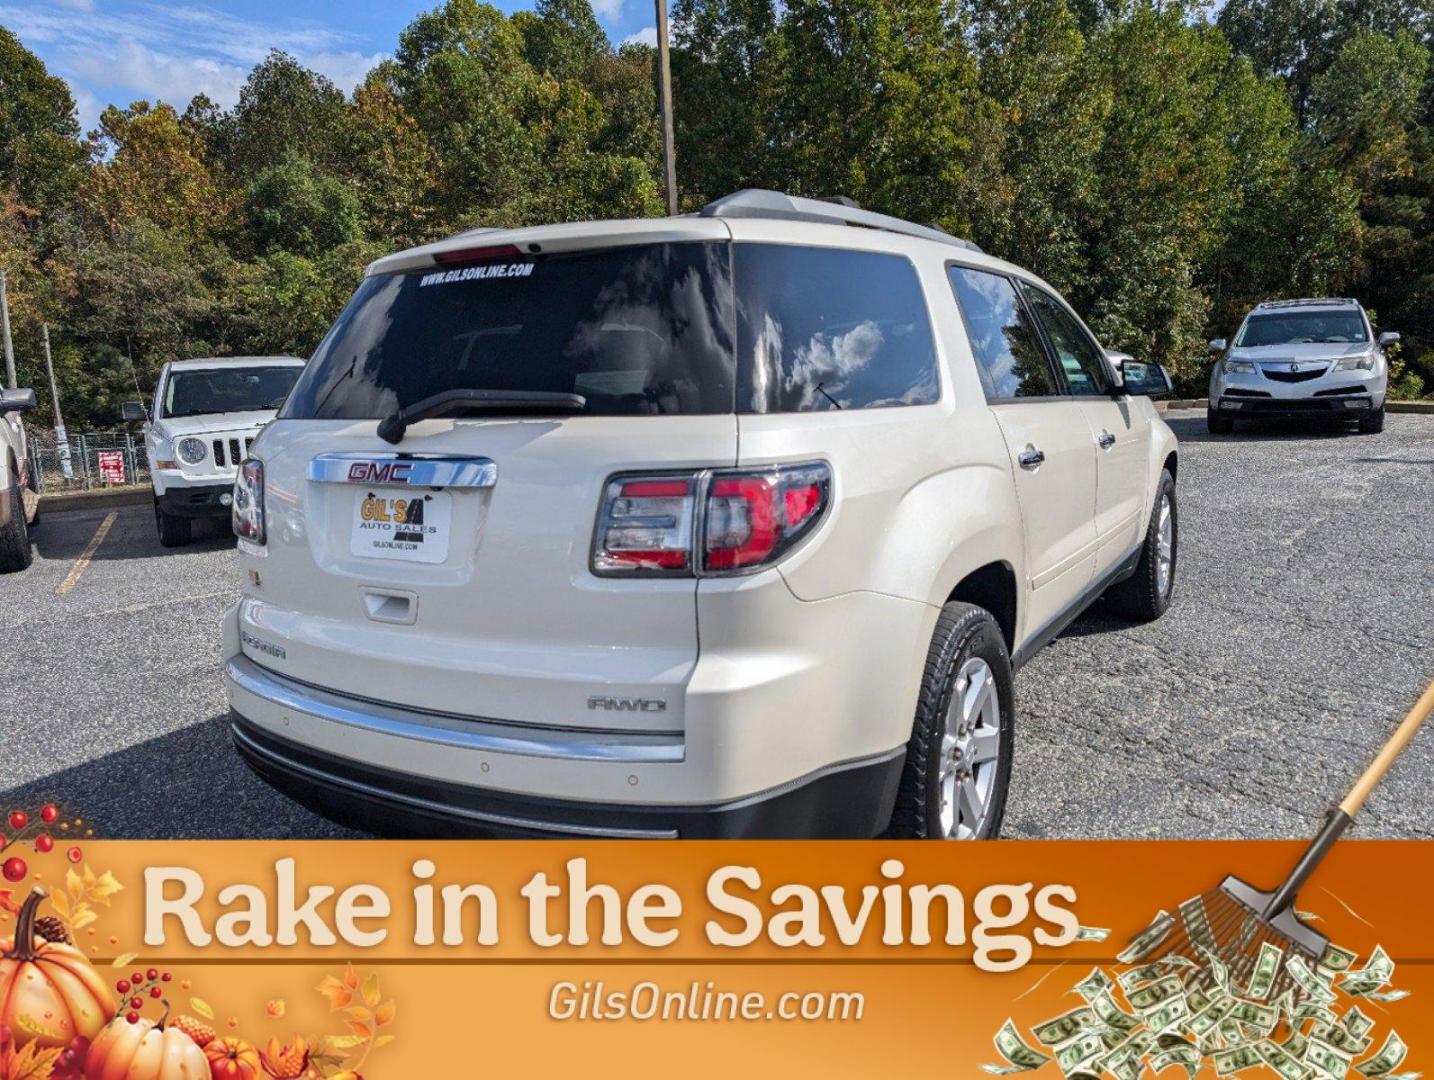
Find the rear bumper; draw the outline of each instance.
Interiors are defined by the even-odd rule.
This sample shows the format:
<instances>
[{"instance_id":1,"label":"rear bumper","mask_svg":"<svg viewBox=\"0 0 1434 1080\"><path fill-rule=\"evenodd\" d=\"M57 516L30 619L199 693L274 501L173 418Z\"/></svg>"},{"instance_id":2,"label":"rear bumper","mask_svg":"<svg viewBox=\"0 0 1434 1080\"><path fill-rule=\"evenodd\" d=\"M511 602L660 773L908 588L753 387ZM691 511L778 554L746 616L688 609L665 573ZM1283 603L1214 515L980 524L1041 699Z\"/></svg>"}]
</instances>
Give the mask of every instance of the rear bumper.
<instances>
[{"instance_id":1,"label":"rear bumper","mask_svg":"<svg viewBox=\"0 0 1434 1080\"><path fill-rule=\"evenodd\" d=\"M325 816L385 835L540 837L585 837L619 839L724 838L864 838L876 835L889 821L905 757L900 750L881 758L844 764L759 795L726 804L691 806L604 804L516 795L423 778L318 752L269 733L231 713L231 731L238 753L259 776L291 798Z\"/></svg>"},{"instance_id":2,"label":"rear bumper","mask_svg":"<svg viewBox=\"0 0 1434 1080\"><path fill-rule=\"evenodd\" d=\"M186 518L227 518L231 515L232 484L210 484L212 485L171 486L161 493L156 494L157 505L167 515Z\"/></svg>"}]
</instances>

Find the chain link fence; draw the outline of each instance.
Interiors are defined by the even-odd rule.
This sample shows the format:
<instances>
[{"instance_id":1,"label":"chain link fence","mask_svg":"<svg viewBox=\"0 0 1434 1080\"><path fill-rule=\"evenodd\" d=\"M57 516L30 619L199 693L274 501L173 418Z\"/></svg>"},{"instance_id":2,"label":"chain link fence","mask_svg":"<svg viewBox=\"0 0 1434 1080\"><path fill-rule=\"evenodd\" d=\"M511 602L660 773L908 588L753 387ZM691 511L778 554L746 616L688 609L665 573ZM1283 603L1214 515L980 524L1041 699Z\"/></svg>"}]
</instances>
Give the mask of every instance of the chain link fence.
<instances>
[{"instance_id":1,"label":"chain link fence","mask_svg":"<svg viewBox=\"0 0 1434 1080\"><path fill-rule=\"evenodd\" d=\"M70 476L66 475L62 449L58 444L53 430L29 429L28 443L33 473L38 479L40 493L89 490L106 487L149 483L150 468L144 438L126 431L94 432L68 435L67 442Z\"/></svg>"}]
</instances>

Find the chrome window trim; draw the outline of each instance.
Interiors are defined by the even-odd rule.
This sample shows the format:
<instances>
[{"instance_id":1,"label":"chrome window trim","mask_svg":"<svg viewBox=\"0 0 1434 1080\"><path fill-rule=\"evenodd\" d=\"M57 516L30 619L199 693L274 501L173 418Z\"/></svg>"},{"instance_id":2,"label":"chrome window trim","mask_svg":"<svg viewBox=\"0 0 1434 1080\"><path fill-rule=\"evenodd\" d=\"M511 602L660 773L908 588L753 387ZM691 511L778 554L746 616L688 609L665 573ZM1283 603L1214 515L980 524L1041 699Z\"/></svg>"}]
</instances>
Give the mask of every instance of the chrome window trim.
<instances>
[{"instance_id":1,"label":"chrome window trim","mask_svg":"<svg viewBox=\"0 0 1434 1080\"><path fill-rule=\"evenodd\" d=\"M323 453L312 459L308 467L308 480L321 483L348 483L376 486L491 488L497 483L497 463L487 457L464 455L432 455L389 453ZM384 478L370 474L355 476L352 469L356 465L391 471L396 465L405 467L400 479Z\"/></svg>"}]
</instances>

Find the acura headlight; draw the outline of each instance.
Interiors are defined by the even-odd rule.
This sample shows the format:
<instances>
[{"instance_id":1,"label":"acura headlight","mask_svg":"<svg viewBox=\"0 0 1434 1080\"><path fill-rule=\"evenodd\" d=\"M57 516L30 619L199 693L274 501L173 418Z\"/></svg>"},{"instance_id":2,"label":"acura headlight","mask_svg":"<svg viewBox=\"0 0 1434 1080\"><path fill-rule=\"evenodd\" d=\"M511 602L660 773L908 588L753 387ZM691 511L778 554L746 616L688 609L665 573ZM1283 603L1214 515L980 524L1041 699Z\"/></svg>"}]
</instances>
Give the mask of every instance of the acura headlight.
<instances>
[{"instance_id":1,"label":"acura headlight","mask_svg":"<svg viewBox=\"0 0 1434 1080\"><path fill-rule=\"evenodd\" d=\"M1255 370L1254 364L1249 361L1227 359L1224 360L1225 370L1227 374L1253 374Z\"/></svg>"},{"instance_id":2,"label":"acura headlight","mask_svg":"<svg viewBox=\"0 0 1434 1080\"><path fill-rule=\"evenodd\" d=\"M1373 371L1376 361L1373 353L1363 355L1341 358L1336 365L1336 370L1356 370Z\"/></svg>"},{"instance_id":3,"label":"acura headlight","mask_svg":"<svg viewBox=\"0 0 1434 1080\"><path fill-rule=\"evenodd\" d=\"M176 446L176 451L181 461L189 465L197 465L206 459L206 448L204 443L196 438L188 437L180 440Z\"/></svg>"}]
</instances>

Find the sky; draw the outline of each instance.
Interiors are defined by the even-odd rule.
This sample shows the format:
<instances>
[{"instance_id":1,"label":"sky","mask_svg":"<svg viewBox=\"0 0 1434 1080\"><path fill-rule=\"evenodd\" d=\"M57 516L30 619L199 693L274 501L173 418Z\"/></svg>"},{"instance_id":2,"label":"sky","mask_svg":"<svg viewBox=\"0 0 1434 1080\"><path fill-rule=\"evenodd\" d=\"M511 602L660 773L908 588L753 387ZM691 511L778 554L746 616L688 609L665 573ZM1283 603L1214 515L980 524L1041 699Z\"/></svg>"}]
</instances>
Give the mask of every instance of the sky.
<instances>
[{"instance_id":1,"label":"sky","mask_svg":"<svg viewBox=\"0 0 1434 1080\"><path fill-rule=\"evenodd\" d=\"M0 0L0 24L17 34L24 45L43 59L50 72L68 80L75 97L81 126L86 132L95 127L100 111L108 104L125 105L137 99L166 100L182 111L194 94L202 92L222 106L232 106L250 69L273 48L282 49L350 93L372 66L394 50L400 32L418 12L437 6L440 0L235 0L169 4L143 0ZM655 43L655 15L651 0L591 0L597 17L615 43L633 39ZM488 0L506 12L534 6L531 0Z\"/></svg>"}]
</instances>

